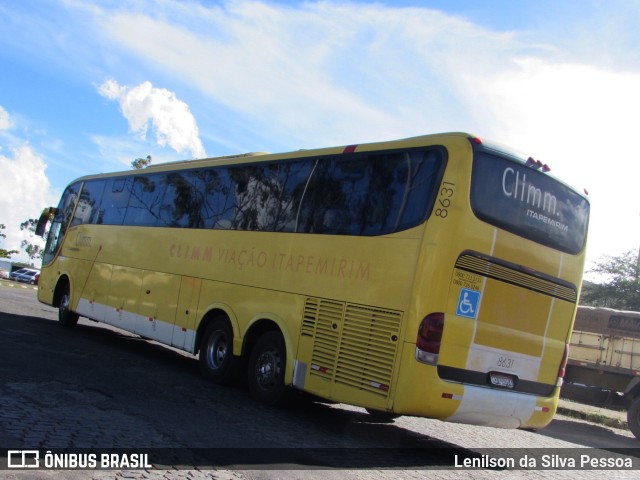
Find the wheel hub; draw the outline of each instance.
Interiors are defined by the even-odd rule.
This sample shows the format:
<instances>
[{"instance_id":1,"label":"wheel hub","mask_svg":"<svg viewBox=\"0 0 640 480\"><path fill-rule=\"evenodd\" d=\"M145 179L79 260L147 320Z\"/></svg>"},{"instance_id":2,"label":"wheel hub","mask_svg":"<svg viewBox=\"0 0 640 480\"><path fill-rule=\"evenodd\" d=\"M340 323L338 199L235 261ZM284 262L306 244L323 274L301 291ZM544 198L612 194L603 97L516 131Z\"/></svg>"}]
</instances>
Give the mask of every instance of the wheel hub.
<instances>
[{"instance_id":1,"label":"wheel hub","mask_svg":"<svg viewBox=\"0 0 640 480\"><path fill-rule=\"evenodd\" d=\"M279 366L280 364L279 357L273 352L264 352L259 358L257 365L257 379L259 384L264 388L268 388L274 384L280 370Z\"/></svg>"},{"instance_id":2,"label":"wheel hub","mask_svg":"<svg viewBox=\"0 0 640 480\"><path fill-rule=\"evenodd\" d=\"M228 350L228 346L226 341L223 335L219 334L214 336L208 346L207 353L208 362L211 367L215 369L220 368L227 356Z\"/></svg>"}]
</instances>

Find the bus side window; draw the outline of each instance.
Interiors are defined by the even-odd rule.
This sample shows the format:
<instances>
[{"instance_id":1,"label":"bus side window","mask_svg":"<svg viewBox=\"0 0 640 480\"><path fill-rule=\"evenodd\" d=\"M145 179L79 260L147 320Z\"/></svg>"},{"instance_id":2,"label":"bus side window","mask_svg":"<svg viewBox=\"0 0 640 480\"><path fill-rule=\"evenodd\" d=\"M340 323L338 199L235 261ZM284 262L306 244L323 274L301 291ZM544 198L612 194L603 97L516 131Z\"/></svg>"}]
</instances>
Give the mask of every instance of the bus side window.
<instances>
[{"instance_id":1,"label":"bus side window","mask_svg":"<svg viewBox=\"0 0 640 480\"><path fill-rule=\"evenodd\" d=\"M425 220L432 210L437 194L436 190L440 183L446 161L446 153L440 149L435 148L411 152L389 156L396 166L395 171L393 209L389 212L388 227L396 231L412 227Z\"/></svg>"},{"instance_id":2,"label":"bus side window","mask_svg":"<svg viewBox=\"0 0 640 480\"><path fill-rule=\"evenodd\" d=\"M188 213L187 209L188 203L188 194L189 184L187 179L188 171L179 171L177 172L171 172L167 173L163 180L165 185L165 190L159 210L159 226L168 227L188 227Z\"/></svg>"},{"instance_id":3,"label":"bus side window","mask_svg":"<svg viewBox=\"0 0 640 480\"><path fill-rule=\"evenodd\" d=\"M105 180L95 180L93 181L88 181L84 183L71 225L71 227L82 224L95 223L99 215L100 203L105 185Z\"/></svg>"},{"instance_id":4,"label":"bus side window","mask_svg":"<svg viewBox=\"0 0 640 480\"><path fill-rule=\"evenodd\" d=\"M107 181L101 204L101 216L97 219L97 223L101 223L107 225L121 225L123 221L126 212L130 194L132 182L132 177L117 177Z\"/></svg>"},{"instance_id":5,"label":"bus side window","mask_svg":"<svg viewBox=\"0 0 640 480\"><path fill-rule=\"evenodd\" d=\"M64 193L58 208L59 212L55 219L63 224L65 229L71 223L74 210L80 189L82 183L77 183L68 187Z\"/></svg>"},{"instance_id":6,"label":"bus side window","mask_svg":"<svg viewBox=\"0 0 640 480\"><path fill-rule=\"evenodd\" d=\"M124 220L124 225L155 226L158 222L163 195L166 187L163 181L164 175L139 175L134 177L128 204Z\"/></svg>"},{"instance_id":7,"label":"bus side window","mask_svg":"<svg viewBox=\"0 0 640 480\"><path fill-rule=\"evenodd\" d=\"M364 154L347 157L337 157L321 158L306 189L302 203L296 232L350 235L379 235L391 233L416 226L425 220L431 208L442 171L444 155L439 149L419 149L380 154Z\"/></svg>"},{"instance_id":8,"label":"bus side window","mask_svg":"<svg viewBox=\"0 0 640 480\"><path fill-rule=\"evenodd\" d=\"M226 216L230 199L228 198L229 184L230 181L227 168L211 168L193 172L192 177L192 183L194 189L198 194L193 214L197 217L189 220L191 224L197 223L200 228L214 228Z\"/></svg>"},{"instance_id":9,"label":"bus side window","mask_svg":"<svg viewBox=\"0 0 640 480\"><path fill-rule=\"evenodd\" d=\"M58 211L51 225L47 239L43 256L43 264L45 265L51 262L55 256L59 248L67 228L71 222L76 203L80 189L82 183L77 183L67 187L62 197L58 207Z\"/></svg>"},{"instance_id":10,"label":"bus side window","mask_svg":"<svg viewBox=\"0 0 640 480\"><path fill-rule=\"evenodd\" d=\"M232 168L229 173L233 183L232 192L235 205L235 213L230 223L230 228L241 230L268 231L281 231L290 232L294 231L299 207L306 183L313 168L314 160L302 160L293 162L284 162Z\"/></svg>"},{"instance_id":11,"label":"bus side window","mask_svg":"<svg viewBox=\"0 0 640 480\"><path fill-rule=\"evenodd\" d=\"M315 159L310 160L304 160L282 164L277 173L278 175L280 190L276 191L276 197L274 202L277 206L275 213L271 220L271 231L278 231L291 232L295 231L298 213L306 185L315 165Z\"/></svg>"},{"instance_id":12,"label":"bus side window","mask_svg":"<svg viewBox=\"0 0 640 480\"><path fill-rule=\"evenodd\" d=\"M225 176L225 168L203 169L172 172L163 177L163 194L159 200L158 217L158 226L190 228L212 228L221 214L220 210L226 200L226 194L223 194L222 180Z\"/></svg>"}]
</instances>

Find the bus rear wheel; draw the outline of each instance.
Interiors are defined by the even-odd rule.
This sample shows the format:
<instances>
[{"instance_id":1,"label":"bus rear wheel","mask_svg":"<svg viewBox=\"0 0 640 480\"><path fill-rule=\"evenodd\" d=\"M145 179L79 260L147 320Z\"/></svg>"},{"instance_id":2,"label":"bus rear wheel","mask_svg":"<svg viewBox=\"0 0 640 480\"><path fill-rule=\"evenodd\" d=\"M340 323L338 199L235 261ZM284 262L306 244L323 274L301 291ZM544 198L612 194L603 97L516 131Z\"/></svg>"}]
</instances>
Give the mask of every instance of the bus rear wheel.
<instances>
[{"instance_id":1,"label":"bus rear wheel","mask_svg":"<svg viewBox=\"0 0 640 480\"><path fill-rule=\"evenodd\" d=\"M207 327L200 346L199 355L199 360L201 373L207 378L219 384L225 384L230 383L237 378L238 363L238 359L233 356L233 332L229 323L225 318L217 318Z\"/></svg>"},{"instance_id":2,"label":"bus rear wheel","mask_svg":"<svg viewBox=\"0 0 640 480\"><path fill-rule=\"evenodd\" d=\"M65 283L61 294L58 306L58 319L60 324L66 327L71 327L76 325L80 316L75 312L70 309L70 290L69 285Z\"/></svg>"},{"instance_id":3,"label":"bus rear wheel","mask_svg":"<svg viewBox=\"0 0 640 480\"><path fill-rule=\"evenodd\" d=\"M278 331L268 331L259 338L251 352L248 368L248 386L251 396L255 399L267 405L280 405L285 401L286 393L286 387L284 383L284 378L286 366L286 349L283 337Z\"/></svg>"}]
</instances>

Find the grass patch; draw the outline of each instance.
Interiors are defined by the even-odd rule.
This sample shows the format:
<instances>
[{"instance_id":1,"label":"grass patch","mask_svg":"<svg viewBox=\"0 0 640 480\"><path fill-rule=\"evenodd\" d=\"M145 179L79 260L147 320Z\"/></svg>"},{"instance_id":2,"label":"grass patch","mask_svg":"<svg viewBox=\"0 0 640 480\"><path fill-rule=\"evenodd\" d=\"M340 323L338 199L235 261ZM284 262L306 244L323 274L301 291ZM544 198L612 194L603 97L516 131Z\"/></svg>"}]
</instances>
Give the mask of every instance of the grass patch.
<instances>
[{"instance_id":1,"label":"grass patch","mask_svg":"<svg viewBox=\"0 0 640 480\"><path fill-rule=\"evenodd\" d=\"M588 412L558 407L557 412L566 416L583 420L615 428L624 429L628 429L628 425L626 421L622 421L619 419L609 417L600 413Z\"/></svg>"}]
</instances>

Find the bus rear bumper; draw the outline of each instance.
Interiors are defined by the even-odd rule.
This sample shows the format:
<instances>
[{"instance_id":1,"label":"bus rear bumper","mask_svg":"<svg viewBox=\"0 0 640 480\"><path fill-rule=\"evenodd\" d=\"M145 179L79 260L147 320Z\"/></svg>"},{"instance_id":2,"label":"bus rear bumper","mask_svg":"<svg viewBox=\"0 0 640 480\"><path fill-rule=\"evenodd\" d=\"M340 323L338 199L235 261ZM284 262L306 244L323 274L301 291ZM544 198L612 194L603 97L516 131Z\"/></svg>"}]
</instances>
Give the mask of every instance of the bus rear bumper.
<instances>
[{"instance_id":1,"label":"bus rear bumper","mask_svg":"<svg viewBox=\"0 0 640 480\"><path fill-rule=\"evenodd\" d=\"M547 425L551 420L556 407L553 399L543 398L532 395L524 394L489 388L465 385L462 398L454 414L444 420L452 422L503 428L541 428Z\"/></svg>"},{"instance_id":2,"label":"bus rear bumper","mask_svg":"<svg viewBox=\"0 0 640 480\"><path fill-rule=\"evenodd\" d=\"M552 419L557 407L557 387L552 396L546 397L506 390L445 381L438 376L436 367L421 364L411 359L412 367L405 370L398 383L393 405L394 413L440 419L445 421L501 428L544 428Z\"/></svg>"}]
</instances>

